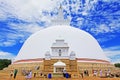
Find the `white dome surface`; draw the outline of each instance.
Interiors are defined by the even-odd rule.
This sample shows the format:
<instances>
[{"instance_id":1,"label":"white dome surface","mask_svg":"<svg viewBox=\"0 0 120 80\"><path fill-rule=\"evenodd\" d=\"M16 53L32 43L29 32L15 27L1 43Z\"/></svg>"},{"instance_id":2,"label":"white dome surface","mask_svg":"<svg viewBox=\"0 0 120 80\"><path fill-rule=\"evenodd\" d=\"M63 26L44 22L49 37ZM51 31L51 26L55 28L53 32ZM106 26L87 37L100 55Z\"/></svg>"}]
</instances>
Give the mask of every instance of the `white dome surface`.
<instances>
[{"instance_id":1,"label":"white dome surface","mask_svg":"<svg viewBox=\"0 0 120 80\"><path fill-rule=\"evenodd\" d=\"M19 60L34 59L41 58L45 58L45 53L48 51L52 52L51 51L52 42L53 44L57 38L61 37L66 41L64 42L68 43L69 49L69 54L72 50L73 51L76 53L76 58L83 58L94 59L107 60L108 62L108 59L103 52L103 51L96 40L96 39L91 36L91 35L84 31L70 26L61 25L55 26L54 26L46 28L32 35L26 40L18 54L15 60L15 61Z\"/></svg>"}]
</instances>

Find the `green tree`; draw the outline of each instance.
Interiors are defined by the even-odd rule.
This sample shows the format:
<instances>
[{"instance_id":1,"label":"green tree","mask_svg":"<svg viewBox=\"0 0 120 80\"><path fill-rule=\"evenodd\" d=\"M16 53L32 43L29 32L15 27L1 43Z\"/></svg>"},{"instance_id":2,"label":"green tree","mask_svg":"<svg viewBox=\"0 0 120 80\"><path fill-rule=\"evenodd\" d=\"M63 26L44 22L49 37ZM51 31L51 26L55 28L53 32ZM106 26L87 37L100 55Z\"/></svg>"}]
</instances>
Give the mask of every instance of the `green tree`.
<instances>
[{"instance_id":1,"label":"green tree","mask_svg":"<svg viewBox=\"0 0 120 80\"><path fill-rule=\"evenodd\" d=\"M6 67L9 67L7 66L11 64L11 60L5 59L0 59L0 70L1 70Z\"/></svg>"},{"instance_id":2,"label":"green tree","mask_svg":"<svg viewBox=\"0 0 120 80\"><path fill-rule=\"evenodd\" d=\"M120 63L115 63L115 65L114 63L115 67L119 67L120 69Z\"/></svg>"}]
</instances>

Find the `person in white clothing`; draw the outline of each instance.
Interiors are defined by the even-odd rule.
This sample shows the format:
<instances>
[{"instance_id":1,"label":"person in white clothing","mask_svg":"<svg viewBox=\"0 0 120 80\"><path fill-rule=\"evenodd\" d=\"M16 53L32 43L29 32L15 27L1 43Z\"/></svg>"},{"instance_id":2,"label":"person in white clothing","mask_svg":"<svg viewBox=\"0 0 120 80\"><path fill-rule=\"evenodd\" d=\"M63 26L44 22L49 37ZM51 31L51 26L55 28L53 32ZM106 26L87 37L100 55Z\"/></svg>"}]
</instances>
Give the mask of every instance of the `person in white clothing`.
<instances>
[{"instance_id":1,"label":"person in white clothing","mask_svg":"<svg viewBox=\"0 0 120 80\"><path fill-rule=\"evenodd\" d=\"M100 77L102 77L102 70L100 70Z\"/></svg>"},{"instance_id":2,"label":"person in white clothing","mask_svg":"<svg viewBox=\"0 0 120 80\"><path fill-rule=\"evenodd\" d=\"M94 70L93 75L93 76L97 76L97 70Z\"/></svg>"},{"instance_id":3,"label":"person in white clothing","mask_svg":"<svg viewBox=\"0 0 120 80\"><path fill-rule=\"evenodd\" d=\"M26 80L30 80L32 77L32 71L30 69L30 71L26 76Z\"/></svg>"}]
</instances>

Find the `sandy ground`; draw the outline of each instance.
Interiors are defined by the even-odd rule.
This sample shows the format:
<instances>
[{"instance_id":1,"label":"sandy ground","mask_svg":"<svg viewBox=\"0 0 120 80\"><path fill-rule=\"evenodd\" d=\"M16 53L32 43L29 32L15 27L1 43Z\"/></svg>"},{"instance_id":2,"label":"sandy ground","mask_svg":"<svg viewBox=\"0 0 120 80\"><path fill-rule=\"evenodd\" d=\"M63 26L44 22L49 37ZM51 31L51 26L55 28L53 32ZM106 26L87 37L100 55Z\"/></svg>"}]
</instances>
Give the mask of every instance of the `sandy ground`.
<instances>
[{"instance_id":1,"label":"sandy ground","mask_svg":"<svg viewBox=\"0 0 120 80\"><path fill-rule=\"evenodd\" d=\"M78 78L68 78L70 79L62 78L54 78L50 79L46 78L42 78L38 77L30 79L32 80L120 80L120 78L103 78L95 77L89 76L91 77L87 77L81 78L82 77ZM9 73L5 72L0 72L0 80L26 80L25 77L26 76L22 76L18 74L17 75L16 79L10 78L10 77Z\"/></svg>"}]
</instances>

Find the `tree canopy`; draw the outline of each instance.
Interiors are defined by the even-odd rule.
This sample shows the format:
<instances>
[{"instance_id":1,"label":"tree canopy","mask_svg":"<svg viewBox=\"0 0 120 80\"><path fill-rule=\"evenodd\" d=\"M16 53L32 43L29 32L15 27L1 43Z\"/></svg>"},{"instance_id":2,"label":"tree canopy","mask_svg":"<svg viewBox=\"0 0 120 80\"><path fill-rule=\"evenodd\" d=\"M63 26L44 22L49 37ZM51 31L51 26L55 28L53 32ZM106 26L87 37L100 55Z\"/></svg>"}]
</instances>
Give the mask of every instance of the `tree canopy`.
<instances>
[{"instance_id":1,"label":"tree canopy","mask_svg":"<svg viewBox=\"0 0 120 80\"><path fill-rule=\"evenodd\" d=\"M11 64L11 60L5 59L0 59L0 70L1 70L6 67L9 67L7 66Z\"/></svg>"},{"instance_id":2,"label":"tree canopy","mask_svg":"<svg viewBox=\"0 0 120 80\"><path fill-rule=\"evenodd\" d=\"M115 67L119 67L120 69L120 63L115 63L115 65L114 63Z\"/></svg>"}]
</instances>

